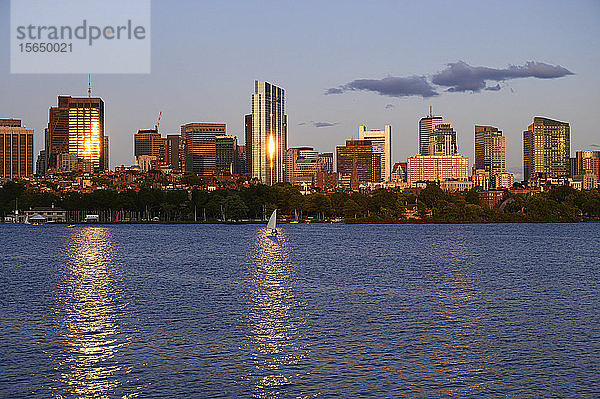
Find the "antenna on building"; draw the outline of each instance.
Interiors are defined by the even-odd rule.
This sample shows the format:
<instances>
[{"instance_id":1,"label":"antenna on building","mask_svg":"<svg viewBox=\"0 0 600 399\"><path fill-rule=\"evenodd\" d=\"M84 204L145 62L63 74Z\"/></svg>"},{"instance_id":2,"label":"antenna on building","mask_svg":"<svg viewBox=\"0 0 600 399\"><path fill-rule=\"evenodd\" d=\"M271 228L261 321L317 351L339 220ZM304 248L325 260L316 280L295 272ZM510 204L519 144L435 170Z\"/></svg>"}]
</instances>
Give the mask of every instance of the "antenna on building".
<instances>
[{"instance_id":1,"label":"antenna on building","mask_svg":"<svg viewBox=\"0 0 600 399\"><path fill-rule=\"evenodd\" d=\"M429 116L430 118L433 117L432 111L432 107L430 104L429 109Z\"/></svg>"},{"instance_id":2,"label":"antenna on building","mask_svg":"<svg viewBox=\"0 0 600 399\"><path fill-rule=\"evenodd\" d=\"M91 97L91 74L88 74L88 97Z\"/></svg>"}]
</instances>

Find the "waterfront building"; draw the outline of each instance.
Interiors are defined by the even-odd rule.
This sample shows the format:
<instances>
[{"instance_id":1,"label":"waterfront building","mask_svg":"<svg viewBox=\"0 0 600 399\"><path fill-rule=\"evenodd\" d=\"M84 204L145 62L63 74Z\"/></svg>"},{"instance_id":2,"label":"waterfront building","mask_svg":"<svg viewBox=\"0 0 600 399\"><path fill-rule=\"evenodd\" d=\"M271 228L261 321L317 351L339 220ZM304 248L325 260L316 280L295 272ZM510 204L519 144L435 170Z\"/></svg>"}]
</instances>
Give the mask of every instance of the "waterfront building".
<instances>
[{"instance_id":1,"label":"waterfront building","mask_svg":"<svg viewBox=\"0 0 600 399\"><path fill-rule=\"evenodd\" d=\"M570 173L570 127L568 123L557 121L542 117L534 117L534 121L523 134L524 164L524 179L526 183L533 177L539 174L545 174L546 178L556 183L565 183Z\"/></svg>"},{"instance_id":2,"label":"waterfront building","mask_svg":"<svg viewBox=\"0 0 600 399\"><path fill-rule=\"evenodd\" d=\"M381 155L373 150L373 143L368 140L347 140L345 146L340 146L336 147L337 159L337 171L339 175L340 182L345 186L354 189L359 188L356 186L364 183L377 182L381 182Z\"/></svg>"},{"instance_id":3,"label":"waterfront building","mask_svg":"<svg viewBox=\"0 0 600 399\"><path fill-rule=\"evenodd\" d=\"M473 169L483 170L490 173L491 187L498 187L496 180L497 175L506 171L505 162L505 138L502 133L498 128L491 126L475 125L475 157Z\"/></svg>"},{"instance_id":4,"label":"waterfront building","mask_svg":"<svg viewBox=\"0 0 600 399\"><path fill-rule=\"evenodd\" d=\"M449 180L468 180L468 166L469 162L468 158L461 155L431 155L427 156L419 155L407 159L407 181L412 187L418 182L439 182Z\"/></svg>"},{"instance_id":5,"label":"waterfront building","mask_svg":"<svg viewBox=\"0 0 600 399\"><path fill-rule=\"evenodd\" d=\"M251 159L252 165L251 176L264 184L273 184L284 181L285 177L284 173L287 144L287 116L285 112L285 90L266 81L255 80L254 85L254 92L252 96L252 116Z\"/></svg>"},{"instance_id":6,"label":"waterfront building","mask_svg":"<svg viewBox=\"0 0 600 399\"><path fill-rule=\"evenodd\" d=\"M105 144L104 125L104 103L102 98L58 96L58 106L49 108L49 119L45 140L47 159L47 165L50 170L58 167L58 155L62 153L72 153L85 162L88 162L95 171L101 171L106 169L104 151Z\"/></svg>"},{"instance_id":7,"label":"waterfront building","mask_svg":"<svg viewBox=\"0 0 600 399\"><path fill-rule=\"evenodd\" d=\"M391 180L392 165L391 164L392 154L391 145L392 129L391 125L386 125L383 130L367 130L365 126L359 126L359 140L368 140L372 142L373 151L380 154L381 162L381 181L386 182Z\"/></svg>"},{"instance_id":8,"label":"waterfront building","mask_svg":"<svg viewBox=\"0 0 600 399\"><path fill-rule=\"evenodd\" d=\"M226 136L226 125L217 123L189 123L181 126L181 136L185 141L186 163L186 171L196 173L202 176L211 176L215 174L215 162L216 136Z\"/></svg>"},{"instance_id":9,"label":"waterfront building","mask_svg":"<svg viewBox=\"0 0 600 399\"><path fill-rule=\"evenodd\" d=\"M21 120L15 119L0 119L0 179L11 180L30 176L34 174L33 164L34 138L34 130L25 127L21 125Z\"/></svg>"},{"instance_id":10,"label":"waterfront building","mask_svg":"<svg viewBox=\"0 0 600 399\"><path fill-rule=\"evenodd\" d=\"M428 116L420 119L419 124L419 135L418 154L425 156L428 155L432 155L429 153L430 143L430 138L434 130L438 125L443 123L443 118L438 116L433 116L432 112L430 107L430 112Z\"/></svg>"},{"instance_id":11,"label":"waterfront building","mask_svg":"<svg viewBox=\"0 0 600 399\"><path fill-rule=\"evenodd\" d=\"M231 174L237 173L237 136L224 136L216 136L215 141L215 172L218 173L227 172Z\"/></svg>"},{"instance_id":12,"label":"waterfront building","mask_svg":"<svg viewBox=\"0 0 600 399\"><path fill-rule=\"evenodd\" d=\"M67 214L66 210L56 207L53 205L50 207L37 207L24 211L26 218L31 221L36 219L43 220L43 223L66 223L67 219Z\"/></svg>"}]
</instances>

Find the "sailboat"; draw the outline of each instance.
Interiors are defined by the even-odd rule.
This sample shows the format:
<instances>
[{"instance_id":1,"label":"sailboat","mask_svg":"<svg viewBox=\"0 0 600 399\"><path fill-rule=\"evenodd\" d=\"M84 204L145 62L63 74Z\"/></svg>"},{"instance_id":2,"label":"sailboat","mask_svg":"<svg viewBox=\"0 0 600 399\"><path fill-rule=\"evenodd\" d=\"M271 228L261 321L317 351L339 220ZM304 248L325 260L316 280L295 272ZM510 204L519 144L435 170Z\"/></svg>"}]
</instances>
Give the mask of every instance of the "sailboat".
<instances>
[{"instance_id":1,"label":"sailboat","mask_svg":"<svg viewBox=\"0 0 600 399\"><path fill-rule=\"evenodd\" d=\"M267 225L268 234L269 236L273 236L277 235L277 231L276 226L277 214L276 216L277 209L275 209L270 217L268 222Z\"/></svg>"}]
</instances>

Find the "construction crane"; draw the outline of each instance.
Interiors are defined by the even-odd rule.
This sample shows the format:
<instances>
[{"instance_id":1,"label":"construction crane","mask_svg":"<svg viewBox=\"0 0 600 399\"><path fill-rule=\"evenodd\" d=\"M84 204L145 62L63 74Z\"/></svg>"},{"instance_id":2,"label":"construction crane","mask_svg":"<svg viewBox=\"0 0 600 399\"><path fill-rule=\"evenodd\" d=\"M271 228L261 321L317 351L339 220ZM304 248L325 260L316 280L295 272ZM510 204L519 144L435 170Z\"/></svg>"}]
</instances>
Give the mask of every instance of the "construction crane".
<instances>
[{"instance_id":1,"label":"construction crane","mask_svg":"<svg viewBox=\"0 0 600 399\"><path fill-rule=\"evenodd\" d=\"M162 115L162 111L161 110L158 117L157 124L155 126L155 130L158 132L161 119Z\"/></svg>"}]
</instances>

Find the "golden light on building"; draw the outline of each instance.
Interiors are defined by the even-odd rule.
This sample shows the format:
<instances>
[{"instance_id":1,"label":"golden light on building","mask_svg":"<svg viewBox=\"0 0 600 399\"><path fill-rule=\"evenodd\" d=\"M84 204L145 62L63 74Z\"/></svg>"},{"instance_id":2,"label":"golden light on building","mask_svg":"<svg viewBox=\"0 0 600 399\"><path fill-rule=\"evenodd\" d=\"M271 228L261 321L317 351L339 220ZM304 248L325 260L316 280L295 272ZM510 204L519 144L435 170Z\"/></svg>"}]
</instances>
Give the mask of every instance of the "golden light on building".
<instances>
[{"instance_id":1,"label":"golden light on building","mask_svg":"<svg viewBox=\"0 0 600 399\"><path fill-rule=\"evenodd\" d=\"M268 150L271 164L271 168L273 165L273 161L276 149L275 141L273 135L270 135L269 137Z\"/></svg>"}]
</instances>

